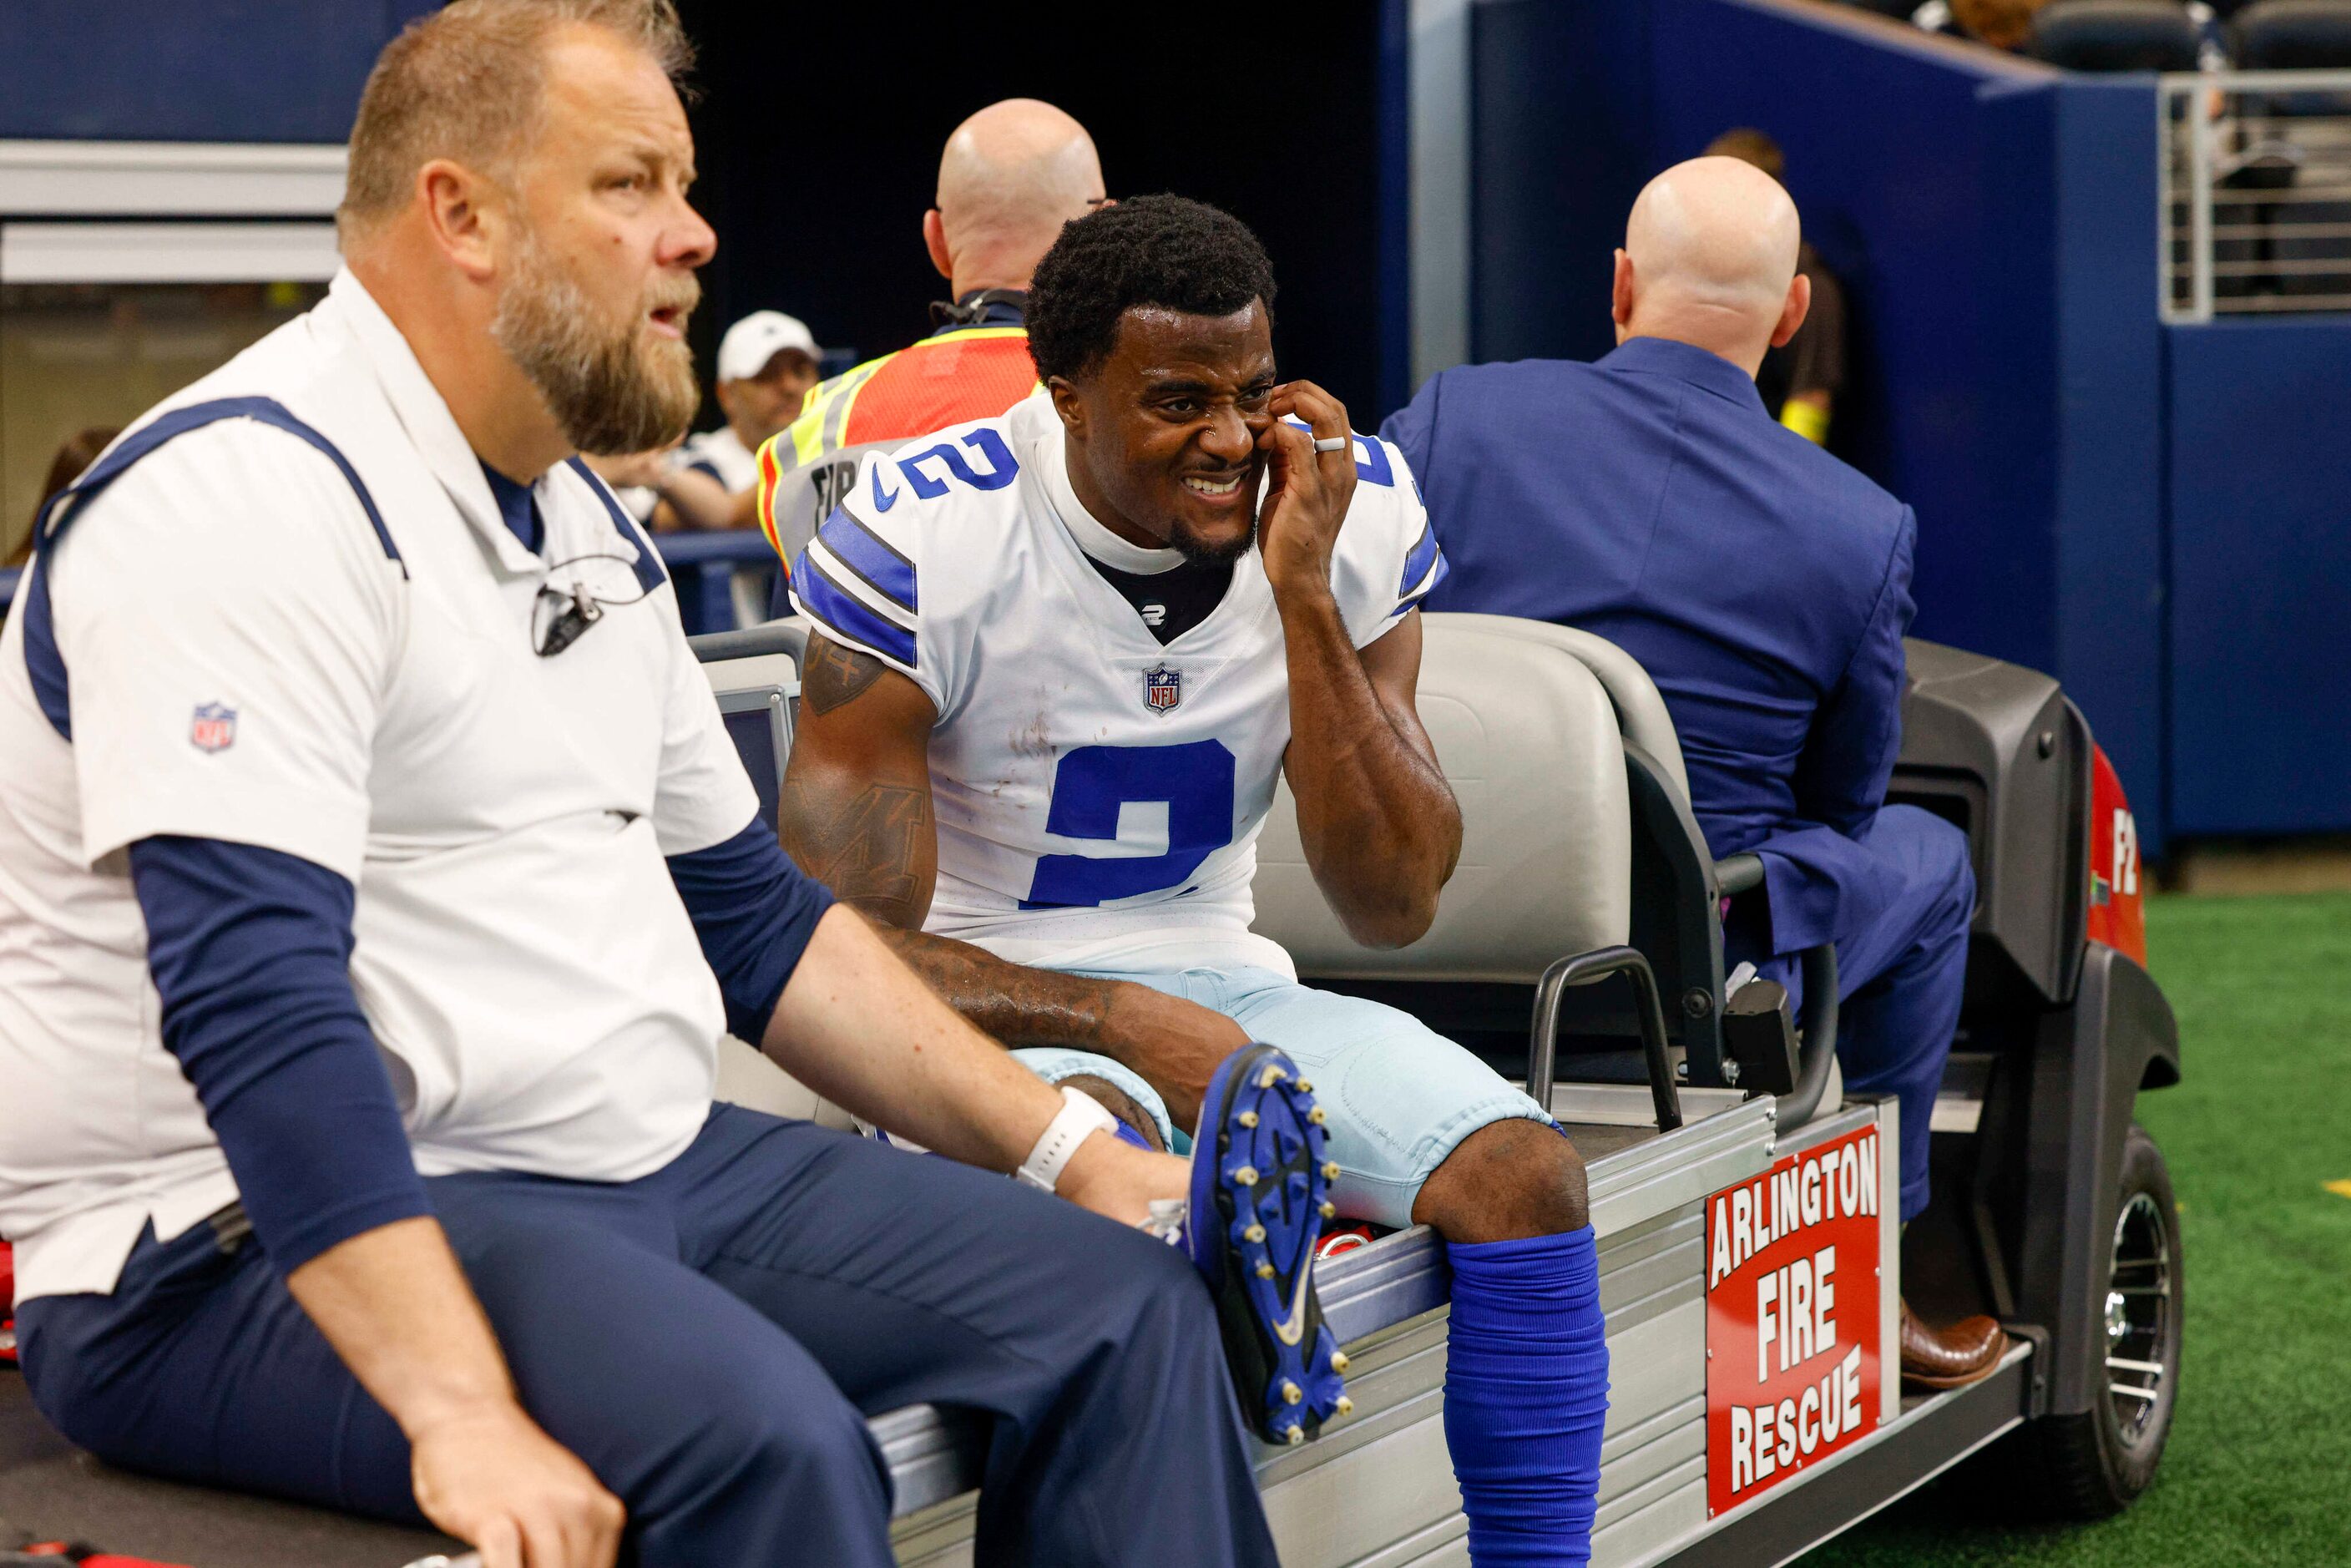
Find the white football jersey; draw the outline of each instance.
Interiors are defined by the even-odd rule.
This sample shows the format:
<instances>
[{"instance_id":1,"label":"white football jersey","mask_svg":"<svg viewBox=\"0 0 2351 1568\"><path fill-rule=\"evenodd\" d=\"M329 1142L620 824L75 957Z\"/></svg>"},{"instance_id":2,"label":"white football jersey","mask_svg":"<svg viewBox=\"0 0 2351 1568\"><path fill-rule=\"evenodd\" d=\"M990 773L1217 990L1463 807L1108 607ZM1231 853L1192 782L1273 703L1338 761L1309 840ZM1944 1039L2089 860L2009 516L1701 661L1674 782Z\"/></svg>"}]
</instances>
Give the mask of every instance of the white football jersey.
<instances>
[{"instance_id":1,"label":"white football jersey","mask_svg":"<svg viewBox=\"0 0 2351 1568\"><path fill-rule=\"evenodd\" d=\"M915 681L937 708L929 753L937 828L939 876L925 927L1018 962L1107 969L1255 965L1290 973L1287 954L1250 930L1255 847L1291 733L1283 632L1259 551L1240 558L1224 599L1207 617L1163 647L1128 601L1089 563L1081 538L1110 565L1132 568L1137 552L1084 511L1067 478L1062 429L1048 396L1037 394L998 419L972 423L864 459L855 486L793 565L792 600L830 640L868 653ZM1362 648L1393 629L1446 570L1405 461L1392 444L1356 435L1358 484L1334 552L1332 584L1352 642Z\"/></svg>"}]
</instances>

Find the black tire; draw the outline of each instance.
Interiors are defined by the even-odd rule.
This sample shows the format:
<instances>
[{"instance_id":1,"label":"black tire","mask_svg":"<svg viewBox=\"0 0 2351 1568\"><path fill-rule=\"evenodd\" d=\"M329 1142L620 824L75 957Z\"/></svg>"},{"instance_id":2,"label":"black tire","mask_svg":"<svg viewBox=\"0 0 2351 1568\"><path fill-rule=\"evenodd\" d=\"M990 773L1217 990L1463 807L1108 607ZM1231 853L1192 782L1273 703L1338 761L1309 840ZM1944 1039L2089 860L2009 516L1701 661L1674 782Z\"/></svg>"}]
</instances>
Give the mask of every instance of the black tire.
<instances>
[{"instance_id":1,"label":"black tire","mask_svg":"<svg viewBox=\"0 0 2351 1568\"><path fill-rule=\"evenodd\" d=\"M2114 1222L2108 1291L2100 1304L2106 1349L2105 1395L2088 1414L2042 1417L2017 1435L2011 1474L2025 1485L2038 1516L2091 1521L2118 1513L2151 1483L2168 1435L2178 1401L2184 1312L2184 1281L2179 1218L2168 1169L2156 1142L2135 1124L2126 1136Z\"/></svg>"}]
</instances>

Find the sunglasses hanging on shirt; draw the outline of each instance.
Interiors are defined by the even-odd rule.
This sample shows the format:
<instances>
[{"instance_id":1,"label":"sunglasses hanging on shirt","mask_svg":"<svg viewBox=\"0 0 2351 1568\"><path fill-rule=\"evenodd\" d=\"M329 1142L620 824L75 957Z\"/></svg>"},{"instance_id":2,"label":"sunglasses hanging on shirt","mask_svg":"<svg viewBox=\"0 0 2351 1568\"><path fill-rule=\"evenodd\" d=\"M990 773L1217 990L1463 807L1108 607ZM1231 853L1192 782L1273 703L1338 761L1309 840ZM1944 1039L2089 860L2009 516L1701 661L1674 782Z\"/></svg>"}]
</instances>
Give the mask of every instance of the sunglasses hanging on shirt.
<instances>
[{"instance_id":1,"label":"sunglasses hanging on shirt","mask_svg":"<svg viewBox=\"0 0 2351 1568\"><path fill-rule=\"evenodd\" d=\"M548 569L550 575L590 562L611 561L627 570L635 591L624 597L600 594L586 580L577 577L560 588L552 582L541 585L534 608L534 645L539 657L551 657L568 649L602 619L605 611L640 602L651 591L634 582L633 565L626 557L598 551L553 563Z\"/></svg>"}]
</instances>

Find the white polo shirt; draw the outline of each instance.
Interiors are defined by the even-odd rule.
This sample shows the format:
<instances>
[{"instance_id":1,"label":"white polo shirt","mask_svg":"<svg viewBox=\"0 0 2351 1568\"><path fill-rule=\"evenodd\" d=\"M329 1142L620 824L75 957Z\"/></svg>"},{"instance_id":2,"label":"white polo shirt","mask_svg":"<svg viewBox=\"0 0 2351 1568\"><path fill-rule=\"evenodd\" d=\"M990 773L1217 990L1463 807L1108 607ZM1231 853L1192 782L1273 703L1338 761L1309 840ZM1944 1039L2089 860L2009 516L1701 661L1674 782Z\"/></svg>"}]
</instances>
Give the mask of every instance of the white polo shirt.
<instances>
[{"instance_id":1,"label":"white polo shirt","mask_svg":"<svg viewBox=\"0 0 2351 1568\"><path fill-rule=\"evenodd\" d=\"M717 429L690 435L673 455L675 467L702 467L731 495L756 486L759 477L758 459L730 426L723 423Z\"/></svg>"},{"instance_id":2,"label":"white polo shirt","mask_svg":"<svg viewBox=\"0 0 2351 1568\"><path fill-rule=\"evenodd\" d=\"M198 836L268 847L331 869L355 884L353 988L389 1067L421 1173L500 1169L620 1182L660 1169L693 1140L710 1106L722 1000L664 860L724 841L752 821L757 806L648 546L581 468L559 464L535 486L546 541L535 555L503 524L477 459L395 326L347 273L321 303L155 411L241 395L274 399L350 464L359 486L315 443L244 417L172 437L84 504L45 558L47 625L21 599L0 638L0 1235L16 1243L17 1296L110 1290L145 1224L167 1240L233 1199L235 1186L188 1082L163 1045L125 846L153 834ZM535 652L548 582L583 581L611 605L586 635L552 658ZM45 710L37 668L65 679L66 734Z\"/></svg>"}]
</instances>

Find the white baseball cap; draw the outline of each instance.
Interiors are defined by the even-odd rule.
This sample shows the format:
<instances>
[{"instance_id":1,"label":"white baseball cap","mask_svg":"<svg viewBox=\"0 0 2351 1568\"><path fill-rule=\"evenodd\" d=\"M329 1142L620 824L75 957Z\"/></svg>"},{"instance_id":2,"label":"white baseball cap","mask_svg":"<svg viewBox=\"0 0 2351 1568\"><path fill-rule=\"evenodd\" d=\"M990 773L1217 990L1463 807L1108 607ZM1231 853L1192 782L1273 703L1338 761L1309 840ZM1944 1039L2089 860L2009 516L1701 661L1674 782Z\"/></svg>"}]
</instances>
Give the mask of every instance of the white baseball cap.
<instances>
[{"instance_id":1,"label":"white baseball cap","mask_svg":"<svg viewBox=\"0 0 2351 1568\"><path fill-rule=\"evenodd\" d=\"M776 310L760 310L735 321L723 337L717 352L716 376L720 382L758 378L778 352L798 349L812 361L820 360L821 352L807 326L799 319Z\"/></svg>"}]
</instances>

